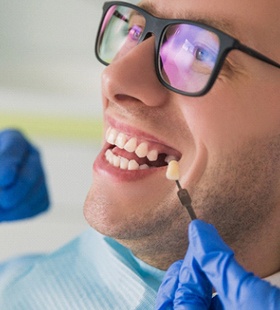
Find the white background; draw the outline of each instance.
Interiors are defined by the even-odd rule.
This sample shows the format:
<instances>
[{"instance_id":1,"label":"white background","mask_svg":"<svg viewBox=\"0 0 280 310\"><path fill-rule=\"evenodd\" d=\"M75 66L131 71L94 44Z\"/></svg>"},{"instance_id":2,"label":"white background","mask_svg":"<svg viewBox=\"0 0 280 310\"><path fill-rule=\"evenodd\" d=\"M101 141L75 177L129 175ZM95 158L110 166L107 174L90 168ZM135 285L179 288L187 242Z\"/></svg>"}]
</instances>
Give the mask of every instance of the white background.
<instances>
[{"instance_id":1,"label":"white background","mask_svg":"<svg viewBox=\"0 0 280 310\"><path fill-rule=\"evenodd\" d=\"M28 115L33 117L34 121L42 116L52 119L79 119L82 127L84 120L101 118L100 74L103 67L95 60L94 51L94 41L102 10L103 1L90 0L0 0L0 129L6 126L2 115L16 115L18 123L12 124L27 131L29 138L40 148L48 180L52 204L49 212L33 219L20 222L0 224L0 260L19 254L50 251L62 245L88 227L83 217L82 210L84 199L92 181L91 176L92 164L100 146L100 139L95 136L91 137L89 132L87 138L58 137L50 132L48 122L39 125L46 129L46 134L42 135L35 131L29 131L21 124L20 115Z\"/></svg>"}]
</instances>

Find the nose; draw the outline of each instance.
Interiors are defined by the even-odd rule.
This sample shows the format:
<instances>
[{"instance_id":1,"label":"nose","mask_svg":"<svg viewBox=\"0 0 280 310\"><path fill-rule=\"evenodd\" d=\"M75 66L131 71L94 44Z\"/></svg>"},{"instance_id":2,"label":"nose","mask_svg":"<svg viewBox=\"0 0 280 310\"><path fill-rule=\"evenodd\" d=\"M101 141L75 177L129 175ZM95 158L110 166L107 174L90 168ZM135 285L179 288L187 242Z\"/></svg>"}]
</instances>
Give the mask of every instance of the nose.
<instances>
[{"instance_id":1,"label":"nose","mask_svg":"<svg viewBox=\"0 0 280 310\"><path fill-rule=\"evenodd\" d=\"M124 55L116 59L103 71L102 78L102 85L103 95L111 101L116 102L123 102L124 100L141 102L148 106L159 106L165 103L170 95L170 91L160 83L156 75L154 55L155 55L155 47L154 38L150 37L132 49Z\"/></svg>"}]
</instances>

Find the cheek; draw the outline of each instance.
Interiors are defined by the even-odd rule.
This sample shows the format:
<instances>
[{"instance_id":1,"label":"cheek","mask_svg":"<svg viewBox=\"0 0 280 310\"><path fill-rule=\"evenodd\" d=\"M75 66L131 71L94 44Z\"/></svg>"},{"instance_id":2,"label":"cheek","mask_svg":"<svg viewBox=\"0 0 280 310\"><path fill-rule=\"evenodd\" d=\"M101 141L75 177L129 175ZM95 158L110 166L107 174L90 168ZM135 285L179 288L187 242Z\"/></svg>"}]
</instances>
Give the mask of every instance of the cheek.
<instances>
[{"instance_id":1,"label":"cheek","mask_svg":"<svg viewBox=\"0 0 280 310\"><path fill-rule=\"evenodd\" d=\"M200 98L192 104L184 107L182 111L187 122L196 144L203 143L210 154L214 152L219 153L229 152L248 140L268 136L273 136L280 133L280 103L276 100L277 94L274 89L267 93L257 87L260 83L247 83L246 87L240 88L236 90L230 89L219 94L217 91ZM223 98L217 100L216 98Z\"/></svg>"},{"instance_id":2,"label":"cheek","mask_svg":"<svg viewBox=\"0 0 280 310\"><path fill-rule=\"evenodd\" d=\"M244 115L242 117L245 129L249 134L257 136L265 136L278 135L280 132L280 121L279 123L280 115L279 86L274 88L271 83L270 87L261 87L260 83L256 83L255 87L248 90L248 92L244 94L247 100L243 103L247 105L242 111Z\"/></svg>"},{"instance_id":3,"label":"cheek","mask_svg":"<svg viewBox=\"0 0 280 310\"><path fill-rule=\"evenodd\" d=\"M204 145L209 155L218 152L218 153L223 152L233 147L239 140L242 133L241 125L242 123L238 115L237 111L230 111L225 108L225 105L218 105L215 103L207 102L207 104L202 105L199 107L195 107L185 112L185 116L188 121L189 128L196 146L199 145Z\"/></svg>"}]
</instances>

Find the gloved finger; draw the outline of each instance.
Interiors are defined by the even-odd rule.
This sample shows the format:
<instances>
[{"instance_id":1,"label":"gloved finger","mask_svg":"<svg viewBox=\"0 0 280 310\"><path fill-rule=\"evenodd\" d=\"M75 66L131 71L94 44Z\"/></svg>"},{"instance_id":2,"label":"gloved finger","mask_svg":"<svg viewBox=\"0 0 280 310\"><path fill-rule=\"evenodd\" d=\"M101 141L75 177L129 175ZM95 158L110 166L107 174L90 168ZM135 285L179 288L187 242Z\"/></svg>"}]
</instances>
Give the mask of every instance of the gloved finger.
<instances>
[{"instance_id":1,"label":"gloved finger","mask_svg":"<svg viewBox=\"0 0 280 310\"><path fill-rule=\"evenodd\" d=\"M15 208L10 209L0 210L0 222L9 221L19 220L32 217L39 214L48 209L50 203L49 201L49 197L45 181L43 178L40 178L36 184L32 187L30 191L22 202Z\"/></svg>"},{"instance_id":2,"label":"gloved finger","mask_svg":"<svg viewBox=\"0 0 280 310\"><path fill-rule=\"evenodd\" d=\"M16 182L12 185L8 187L4 188L0 191L0 204L1 208L7 209L11 208L15 208L23 201L30 190L40 180L45 180L45 178L38 151L33 148L30 145L29 149L29 153L24 164L20 168L18 172L18 176Z\"/></svg>"},{"instance_id":3,"label":"gloved finger","mask_svg":"<svg viewBox=\"0 0 280 310\"><path fill-rule=\"evenodd\" d=\"M181 267L179 277L178 287L175 294L174 305L174 309L203 310L208 310L210 306L212 297L212 285L209 281L205 275L201 270L193 255L193 244L189 243L189 245L187 253Z\"/></svg>"},{"instance_id":4,"label":"gloved finger","mask_svg":"<svg viewBox=\"0 0 280 310\"><path fill-rule=\"evenodd\" d=\"M28 150L29 144L20 132L16 130L5 130L0 133L0 188L10 185L16 179L18 170Z\"/></svg>"},{"instance_id":5,"label":"gloved finger","mask_svg":"<svg viewBox=\"0 0 280 310\"><path fill-rule=\"evenodd\" d=\"M193 254L201 269L206 275L217 291L220 299L226 309L252 309L256 310L267 309L279 309L280 299L280 290L267 282L258 278L251 273L249 273L242 267L235 260L233 251L223 242L216 229L211 225L199 220L191 221L189 228L189 235L190 241L193 245Z\"/></svg>"},{"instance_id":6,"label":"gloved finger","mask_svg":"<svg viewBox=\"0 0 280 310\"><path fill-rule=\"evenodd\" d=\"M178 284L179 278L179 274L181 266L183 261L181 260L172 264L168 269L164 277L160 287L157 294L156 303L156 310L173 310L173 302Z\"/></svg>"}]
</instances>

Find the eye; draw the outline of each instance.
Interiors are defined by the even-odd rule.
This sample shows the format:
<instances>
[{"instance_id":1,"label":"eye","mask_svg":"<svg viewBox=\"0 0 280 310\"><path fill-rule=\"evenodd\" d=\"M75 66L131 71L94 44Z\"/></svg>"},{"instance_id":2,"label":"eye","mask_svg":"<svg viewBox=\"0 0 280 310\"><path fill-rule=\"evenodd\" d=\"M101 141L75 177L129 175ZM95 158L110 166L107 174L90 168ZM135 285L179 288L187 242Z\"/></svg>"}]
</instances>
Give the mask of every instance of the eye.
<instances>
[{"instance_id":1,"label":"eye","mask_svg":"<svg viewBox=\"0 0 280 310\"><path fill-rule=\"evenodd\" d=\"M128 31L130 39L137 41L139 41L140 38L142 33L142 28L138 27L140 26L135 25L133 26L130 28L129 27L129 31Z\"/></svg>"},{"instance_id":2,"label":"eye","mask_svg":"<svg viewBox=\"0 0 280 310\"><path fill-rule=\"evenodd\" d=\"M194 50L194 55L197 60L205 62L213 62L215 61L215 57L214 57L213 53L212 53L208 50L202 47L197 46Z\"/></svg>"}]
</instances>

